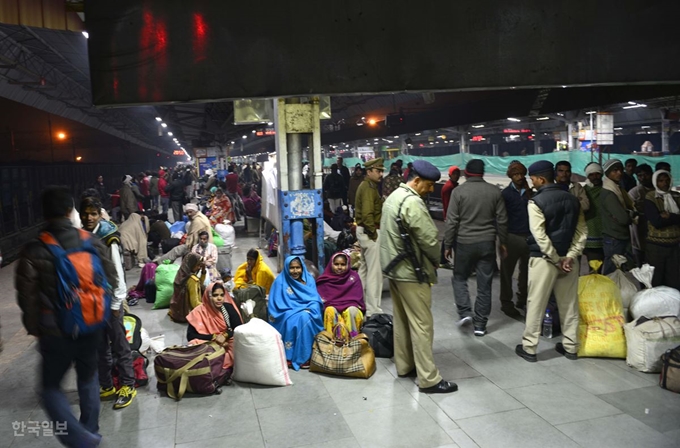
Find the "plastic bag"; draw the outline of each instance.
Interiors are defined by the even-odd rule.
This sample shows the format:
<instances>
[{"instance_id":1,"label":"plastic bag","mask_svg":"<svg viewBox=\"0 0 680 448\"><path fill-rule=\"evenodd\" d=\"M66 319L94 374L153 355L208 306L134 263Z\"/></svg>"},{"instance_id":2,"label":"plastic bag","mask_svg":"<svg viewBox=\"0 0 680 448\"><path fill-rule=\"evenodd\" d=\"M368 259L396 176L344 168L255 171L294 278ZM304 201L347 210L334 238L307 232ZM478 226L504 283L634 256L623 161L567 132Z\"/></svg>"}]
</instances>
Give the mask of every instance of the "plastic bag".
<instances>
[{"instance_id":1,"label":"plastic bag","mask_svg":"<svg viewBox=\"0 0 680 448\"><path fill-rule=\"evenodd\" d=\"M165 260L156 270L155 276L156 288L156 299L154 303L153 309L169 308L169 306L174 289L173 284L176 275L180 268L180 266L176 264L172 264L169 260Z\"/></svg>"},{"instance_id":2,"label":"plastic bag","mask_svg":"<svg viewBox=\"0 0 680 448\"><path fill-rule=\"evenodd\" d=\"M218 232L216 232L215 228L212 228L213 243L217 248L222 247L225 245L224 241Z\"/></svg>"},{"instance_id":3,"label":"plastic bag","mask_svg":"<svg viewBox=\"0 0 680 448\"><path fill-rule=\"evenodd\" d=\"M626 358L627 352L625 336L623 327L625 323L620 291L616 284L608 277L596 274L579 277L578 293L579 297L579 331L580 345L578 357L593 357Z\"/></svg>"},{"instance_id":4,"label":"plastic bag","mask_svg":"<svg viewBox=\"0 0 680 448\"><path fill-rule=\"evenodd\" d=\"M149 349L156 353L156 354L160 354L166 347L165 341L165 337L164 335L161 335L151 338Z\"/></svg>"},{"instance_id":5,"label":"plastic bag","mask_svg":"<svg viewBox=\"0 0 680 448\"><path fill-rule=\"evenodd\" d=\"M140 353L144 353L148 350L150 346L152 341L149 335L147 330L143 327L141 330L141 344L139 350Z\"/></svg>"},{"instance_id":6,"label":"plastic bag","mask_svg":"<svg viewBox=\"0 0 680 448\"><path fill-rule=\"evenodd\" d=\"M645 264L640 268L636 268L630 271L632 275L648 288L635 294L631 302L630 311L631 316L635 320L643 316L650 318L665 316L676 316L680 315L680 291L669 287L664 286L652 287L652 280L655 267Z\"/></svg>"},{"instance_id":7,"label":"plastic bag","mask_svg":"<svg viewBox=\"0 0 680 448\"><path fill-rule=\"evenodd\" d=\"M216 224L214 228L217 233L221 236L224 242L225 246L233 247L235 243L235 231L233 227L228 220L224 222L226 223L220 224Z\"/></svg>"}]
</instances>

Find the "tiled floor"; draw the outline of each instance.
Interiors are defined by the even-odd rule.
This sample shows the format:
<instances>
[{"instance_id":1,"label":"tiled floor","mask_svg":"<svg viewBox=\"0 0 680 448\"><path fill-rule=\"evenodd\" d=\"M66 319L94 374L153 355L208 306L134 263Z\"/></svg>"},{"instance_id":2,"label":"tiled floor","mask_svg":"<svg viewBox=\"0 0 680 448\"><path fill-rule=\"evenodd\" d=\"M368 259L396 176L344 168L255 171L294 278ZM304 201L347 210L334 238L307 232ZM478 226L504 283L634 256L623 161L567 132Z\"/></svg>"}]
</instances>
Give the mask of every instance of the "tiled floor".
<instances>
[{"instance_id":1,"label":"tiled floor","mask_svg":"<svg viewBox=\"0 0 680 448\"><path fill-rule=\"evenodd\" d=\"M444 378L458 382L460 390L452 395L421 395L412 379L399 379L390 359L378 359L376 374L368 380L336 378L303 371L290 373L295 385L284 388L271 388L237 383L224 389L222 395L206 397L186 397L179 403L157 393L152 366L148 370L151 384L138 390L138 397L129 408L114 412L108 403L103 405L100 419L103 447L305 447L550 447L680 447L680 396L657 387L657 375L642 374L627 367L624 360L594 359L567 360L553 351L553 341L541 340L537 364L529 364L513 354L514 347L520 340L523 324L500 313L497 298L489 324L489 335L476 339L469 328L462 331L455 326L456 314L452 296L451 271L439 271L439 284L433 288L433 310L435 318L435 359ZM24 334L13 290L14 264L0 270L0 312L5 349L0 358L0 447L58 447L55 437L14 436L11 422L44 420L36 392L38 357L33 339ZM185 343L185 326L171 322L164 311L153 310L145 302L133 308L152 337L164 333L167 345ZM246 251L256 244L256 238L239 236L233 259L235 264L244 261ZM64 385L77 410L74 374L70 375ZM139 269L128 272L129 284L137 283ZM388 291L383 295L383 309L392 309ZM498 278L494 279L494 297L498 296Z\"/></svg>"}]
</instances>

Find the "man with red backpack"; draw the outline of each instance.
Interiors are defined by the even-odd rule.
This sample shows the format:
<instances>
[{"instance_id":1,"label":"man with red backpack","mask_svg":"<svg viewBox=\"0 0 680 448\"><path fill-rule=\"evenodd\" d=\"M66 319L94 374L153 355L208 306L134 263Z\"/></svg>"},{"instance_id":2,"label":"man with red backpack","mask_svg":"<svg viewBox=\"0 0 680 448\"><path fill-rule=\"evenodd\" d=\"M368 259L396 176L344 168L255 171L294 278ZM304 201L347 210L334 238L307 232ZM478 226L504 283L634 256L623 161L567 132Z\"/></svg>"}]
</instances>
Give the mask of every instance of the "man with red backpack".
<instances>
[{"instance_id":1,"label":"man with red backpack","mask_svg":"<svg viewBox=\"0 0 680 448\"><path fill-rule=\"evenodd\" d=\"M111 305L111 314L104 329L104 334L99 352L99 372L100 398L104 400L116 397L113 408L120 409L129 406L136 395L135 382L131 348L126 336L126 330L123 322L124 312L121 305L127 296L127 291L123 263L121 237L115 224L102 218L100 199L93 197L86 197L81 200L80 207L80 215L83 228L97 237L106 245L109 257L112 261L116 269L118 287L114 290ZM121 387L117 390L113 383L112 370L114 357L118 371Z\"/></svg>"},{"instance_id":2,"label":"man with red backpack","mask_svg":"<svg viewBox=\"0 0 680 448\"><path fill-rule=\"evenodd\" d=\"M110 291L117 287L116 269L108 257L106 249L96 237L72 226L69 216L74 206L73 197L66 187L50 187L42 194L42 208L47 224L39 239L28 243L23 249L18 263L15 282L18 303L23 313L22 318L24 326L29 334L37 337L42 358L42 402L51 420L61 428L65 425L65 435L58 436L61 442L68 446L89 447L98 445L102 439L98 433L100 404L97 371L98 349L110 306ZM72 414L69 401L60 389L62 380L72 364L75 364L81 415L79 419Z\"/></svg>"}]
</instances>

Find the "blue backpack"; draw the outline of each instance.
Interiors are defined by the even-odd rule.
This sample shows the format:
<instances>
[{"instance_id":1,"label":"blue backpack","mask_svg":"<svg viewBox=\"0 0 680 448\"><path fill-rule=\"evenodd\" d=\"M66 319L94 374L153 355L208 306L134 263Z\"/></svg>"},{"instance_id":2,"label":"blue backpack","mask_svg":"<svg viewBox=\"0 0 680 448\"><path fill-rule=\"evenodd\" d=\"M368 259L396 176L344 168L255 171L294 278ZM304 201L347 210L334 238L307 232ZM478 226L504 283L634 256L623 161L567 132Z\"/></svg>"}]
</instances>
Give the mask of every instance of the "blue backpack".
<instances>
[{"instance_id":1,"label":"blue backpack","mask_svg":"<svg viewBox=\"0 0 680 448\"><path fill-rule=\"evenodd\" d=\"M81 335L90 334L105 326L110 313L111 297L111 289L106 278L101 260L98 252L92 243L92 235L85 231L79 229L82 246L72 249L64 250L53 235L44 231L39 238L46 246L54 257L54 262L58 279L57 289L58 295L55 305L58 325L63 332L75 339Z\"/></svg>"}]
</instances>

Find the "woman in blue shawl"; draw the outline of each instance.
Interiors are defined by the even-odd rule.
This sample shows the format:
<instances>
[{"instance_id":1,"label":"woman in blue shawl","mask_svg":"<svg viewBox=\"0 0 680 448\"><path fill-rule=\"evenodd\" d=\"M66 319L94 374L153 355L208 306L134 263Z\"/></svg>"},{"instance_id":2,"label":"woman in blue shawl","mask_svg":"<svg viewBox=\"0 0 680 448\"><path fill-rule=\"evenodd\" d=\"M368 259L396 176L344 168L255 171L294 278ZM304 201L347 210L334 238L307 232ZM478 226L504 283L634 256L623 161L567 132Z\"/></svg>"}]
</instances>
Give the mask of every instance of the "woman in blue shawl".
<instances>
[{"instance_id":1,"label":"woman in blue shawl","mask_svg":"<svg viewBox=\"0 0 680 448\"><path fill-rule=\"evenodd\" d=\"M285 261L283 272L274 281L270 290L268 306L269 318L271 325L278 330L282 336L287 358L295 370L308 367L311 356L314 336L323 330L323 306L322 301L317 291L314 279L299 256L288 256Z\"/></svg>"}]
</instances>

